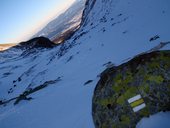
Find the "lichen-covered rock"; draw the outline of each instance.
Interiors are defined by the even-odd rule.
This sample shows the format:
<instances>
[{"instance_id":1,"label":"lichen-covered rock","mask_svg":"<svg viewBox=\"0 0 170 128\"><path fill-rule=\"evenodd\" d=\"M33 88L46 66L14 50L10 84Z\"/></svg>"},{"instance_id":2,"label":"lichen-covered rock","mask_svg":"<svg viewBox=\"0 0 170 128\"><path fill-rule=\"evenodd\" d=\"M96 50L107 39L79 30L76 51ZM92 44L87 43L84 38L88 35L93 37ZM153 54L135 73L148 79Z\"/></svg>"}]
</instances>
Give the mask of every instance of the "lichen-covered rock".
<instances>
[{"instance_id":1,"label":"lichen-covered rock","mask_svg":"<svg viewBox=\"0 0 170 128\"><path fill-rule=\"evenodd\" d=\"M117 67L113 67L104 71L101 75L101 78L96 87L94 92L92 112L95 125L96 128L134 128L139 120L161 111L170 111L170 51L157 51L150 53L144 54L137 56L133 59L128 62L121 65ZM127 100L139 94L143 99L136 102L137 103L130 104ZM143 102L146 106L140 110L136 112L132 109Z\"/></svg>"}]
</instances>

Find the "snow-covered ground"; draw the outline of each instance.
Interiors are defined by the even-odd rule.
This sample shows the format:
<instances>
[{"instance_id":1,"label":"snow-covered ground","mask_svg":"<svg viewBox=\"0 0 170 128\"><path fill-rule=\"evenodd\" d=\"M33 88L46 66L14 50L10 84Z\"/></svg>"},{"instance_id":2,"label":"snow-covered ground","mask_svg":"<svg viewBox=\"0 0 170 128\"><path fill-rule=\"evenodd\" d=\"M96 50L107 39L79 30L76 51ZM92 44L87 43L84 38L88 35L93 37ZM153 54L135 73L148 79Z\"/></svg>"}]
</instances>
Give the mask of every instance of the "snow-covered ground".
<instances>
[{"instance_id":1,"label":"snow-covered ground","mask_svg":"<svg viewBox=\"0 0 170 128\"><path fill-rule=\"evenodd\" d=\"M142 119L137 125L137 128L170 128L170 112L162 112L158 113L149 117L150 118L146 118Z\"/></svg>"},{"instance_id":2,"label":"snow-covered ground","mask_svg":"<svg viewBox=\"0 0 170 128\"><path fill-rule=\"evenodd\" d=\"M165 42L170 40L169 34L170 32L170 7L169 9L170 1L168 0L118 0L97 0L94 6L87 5L86 10L83 17L84 19L82 25L72 38L67 41L62 45L50 50L43 50L27 56L18 56L14 58L3 61L0 64L0 100L13 98L19 96L24 91L29 88L33 88L40 85L49 80L56 80L59 76L62 80L30 95L34 99L30 101L22 101L18 104L14 106L13 101L4 106L0 106L0 128L62 128L94 128L91 112L93 91L99 79L98 75L107 67L102 65L110 61L116 65L118 65L128 60L136 55L149 50L156 46L161 42ZM151 37L153 37L158 34L160 38L151 42L149 41ZM170 49L170 45L168 44L161 49ZM90 83L86 85L83 84L89 80L94 80ZM96 0L89 0L91 2Z\"/></svg>"}]
</instances>

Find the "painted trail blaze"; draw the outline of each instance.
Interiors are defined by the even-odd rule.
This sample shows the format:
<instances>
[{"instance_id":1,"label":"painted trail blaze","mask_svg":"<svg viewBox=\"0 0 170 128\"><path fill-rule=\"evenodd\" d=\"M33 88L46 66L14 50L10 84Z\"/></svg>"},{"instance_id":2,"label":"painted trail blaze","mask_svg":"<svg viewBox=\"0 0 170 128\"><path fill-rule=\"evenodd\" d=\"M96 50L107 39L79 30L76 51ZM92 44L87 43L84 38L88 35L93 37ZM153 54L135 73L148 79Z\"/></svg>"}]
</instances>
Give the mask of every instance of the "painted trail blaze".
<instances>
[{"instance_id":1,"label":"painted trail blaze","mask_svg":"<svg viewBox=\"0 0 170 128\"><path fill-rule=\"evenodd\" d=\"M146 107L146 104L145 104L143 99L142 98L140 94L138 95L137 95L129 99L128 98L128 102L132 108L134 112L137 112L142 109Z\"/></svg>"}]
</instances>

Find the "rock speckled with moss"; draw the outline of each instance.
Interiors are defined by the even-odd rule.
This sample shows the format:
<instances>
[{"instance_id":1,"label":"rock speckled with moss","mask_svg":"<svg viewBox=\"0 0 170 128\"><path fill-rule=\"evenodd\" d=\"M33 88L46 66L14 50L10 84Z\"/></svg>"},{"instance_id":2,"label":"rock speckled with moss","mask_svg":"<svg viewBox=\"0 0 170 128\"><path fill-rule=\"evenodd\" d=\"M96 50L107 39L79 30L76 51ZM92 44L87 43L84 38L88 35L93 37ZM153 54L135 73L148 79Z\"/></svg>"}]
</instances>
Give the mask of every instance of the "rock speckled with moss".
<instances>
[{"instance_id":1,"label":"rock speckled with moss","mask_svg":"<svg viewBox=\"0 0 170 128\"><path fill-rule=\"evenodd\" d=\"M144 117L148 117L153 114L157 113L161 111L170 111L170 51L155 51L157 52L148 53L137 56L133 59L128 62L121 65L120 66L107 69L101 74L101 78L96 87L94 92L93 101L93 106L92 111L94 123L96 128L134 128L139 121ZM139 94L140 94L146 105L146 107L142 109L135 113L132 108L128 102L128 99Z\"/></svg>"}]
</instances>

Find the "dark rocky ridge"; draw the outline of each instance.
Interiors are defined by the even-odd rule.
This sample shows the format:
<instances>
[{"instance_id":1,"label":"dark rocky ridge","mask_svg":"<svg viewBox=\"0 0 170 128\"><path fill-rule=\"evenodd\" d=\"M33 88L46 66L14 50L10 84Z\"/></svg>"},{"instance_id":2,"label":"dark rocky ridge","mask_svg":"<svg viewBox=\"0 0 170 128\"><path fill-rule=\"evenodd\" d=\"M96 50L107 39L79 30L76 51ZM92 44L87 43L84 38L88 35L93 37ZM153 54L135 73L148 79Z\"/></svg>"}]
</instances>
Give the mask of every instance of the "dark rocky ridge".
<instances>
[{"instance_id":1,"label":"dark rocky ridge","mask_svg":"<svg viewBox=\"0 0 170 128\"><path fill-rule=\"evenodd\" d=\"M34 38L28 41L19 43L20 44L14 47L19 48L23 47L27 49L34 48L52 48L57 45L54 44L54 43L47 38L43 37L38 37Z\"/></svg>"},{"instance_id":2,"label":"dark rocky ridge","mask_svg":"<svg viewBox=\"0 0 170 128\"><path fill-rule=\"evenodd\" d=\"M117 67L114 67L107 69L101 74L101 78L97 85L95 89L92 103L93 105L92 111L94 123L96 128L134 128L139 120L143 118L162 111L170 111L170 51L158 51L144 54L137 56L133 59L128 62L121 65ZM139 94L141 95L146 105L146 107L135 113L130 105L127 100L132 97Z\"/></svg>"},{"instance_id":3,"label":"dark rocky ridge","mask_svg":"<svg viewBox=\"0 0 170 128\"><path fill-rule=\"evenodd\" d=\"M86 26L86 25L88 21L88 15L94 6L96 2L96 0L86 0L85 7L84 11L83 12L82 19L80 27L81 25L81 27Z\"/></svg>"},{"instance_id":4,"label":"dark rocky ridge","mask_svg":"<svg viewBox=\"0 0 170 128\"><path fill-rule=\"evenodd\" d=\"M3 51L0 51L1 56L0 54L0 56L6 60L9 59L19 57L20 55L23 56L32 55L36 55L35 53L41 52L43 49L47 49L52 48L56 46L58 46L58 45L51 41L47 38L43 37L38 37L31 39L27 41L19 43L10 48Z\"/></svg>"}]
</instances>

